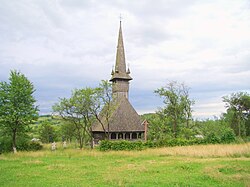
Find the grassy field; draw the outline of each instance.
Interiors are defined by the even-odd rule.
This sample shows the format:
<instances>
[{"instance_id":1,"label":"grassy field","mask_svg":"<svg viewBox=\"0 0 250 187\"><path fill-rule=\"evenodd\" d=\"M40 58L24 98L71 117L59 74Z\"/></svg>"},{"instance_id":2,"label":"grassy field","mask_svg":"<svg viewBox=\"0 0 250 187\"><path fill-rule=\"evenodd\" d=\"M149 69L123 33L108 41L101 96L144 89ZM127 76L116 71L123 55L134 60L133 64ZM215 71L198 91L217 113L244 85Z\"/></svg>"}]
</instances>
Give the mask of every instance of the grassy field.
<instances>
[{"instance_id":1,"label":"grassy field","mask_svg":"<svg viewBox=\"0 0 250 187\"><path fill-rule=\"evenodd\" d=\"M16 154L6 154L0 155L0 186L204 186L250 186L250 143L238 145L218 145L196 146L150 149L142 151L137 151L101 152L97 150L84 150L68 149L64 150L60 149L52 153L48 148L44 150L36 152L20 152Z\"/></svg>"}]
</instances>

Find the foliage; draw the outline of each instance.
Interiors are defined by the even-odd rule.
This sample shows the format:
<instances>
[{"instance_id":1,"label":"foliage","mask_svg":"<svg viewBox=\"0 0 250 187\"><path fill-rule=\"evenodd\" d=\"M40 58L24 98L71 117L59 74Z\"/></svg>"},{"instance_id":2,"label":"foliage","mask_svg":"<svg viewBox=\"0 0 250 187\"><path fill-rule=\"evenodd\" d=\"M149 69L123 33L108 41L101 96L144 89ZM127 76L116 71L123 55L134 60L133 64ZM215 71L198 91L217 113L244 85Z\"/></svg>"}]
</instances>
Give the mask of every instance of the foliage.
<instances>
[{"instance_id":1,"label":"foliage","mask_svg":"<svg viewBox=\"0 0 250 187\"><path fill-rule=\"evenodd\" d=\"M212 144L227 143L231 143L236 142L236 137L233 131L223 119L219 119L200 121L196 121L192 122L192 125L188 128L184 126L179 127L179 132L177 138L174 138L169 127L169 119L165 118L158 114L146 114L141 117L146 120L150 123L148 130L148 141L145 146L148 147L153 147L176 146L188 145L201 144ZM200 138L196 138L196 134L202 137Z\"/></svg>"},{"instance_id":2,"label":"foliage","mask_svg":"<svg viewBox=\"0 0 250 187\"><path fill-rule=\"evenodd\" d=\"M42 145L38 142L34 142L30 141L30 138L26 135L22 135L24 136L19 136L17 137L17 141L16 148L20 151L35 151L40 150L42 149ZM8 152L12 151L12 138L10 137L1 137L0 140L0 153Z\"/></svg>"},{"instance_id":3,"label":"foliage","mask_svg":"<svg viewBox=\"0 0 250 187\"><path fill-rule=\"evenodd\" d=\"M170 121L165 117L157 113L157 114L146 114L142 116L142 118L147 120L149 124L148 129L147 139L150 140L159 140L172 138L172 134L170 125Z\"/></svg>"},{"instance_id":4,"label":"foliage","mask_svg":"<svg viewBox=\"0 0 250 187\"><path fill-rule=\"evenodd\" d=\"M62 126L61 131L63 138L69 139L71 140L73 136L76 136L81 148L85 145L90 143L92 147L92 130L91 128L94 121L97 120L102 126L107 138L109 133L109 120L111 115L112 109L112 95L111 84L106 81L102 81L98 88L93 88L75 89L72 93L71 97L69 99L61 98L59 102L53 106L53 111L62 117L67 122ZM108 127L106 129L104 124L108 124Z\"/></svg>"},{"instance_id":5,"label":"foliage","mask_svg":"<svg viewBox=\"0 0 250 187\"><path fill-rule=\"evenodd\" d=\"M70 123L71 122L66 122L67 123L63 123L61 126L61 133L63 141L66 140L66 141L71 142L76 135L76 130L74 124Z\"/></svg>"},{"instance_id":6,"label":"foliage","mask_svg":"<svg viewBox=\"0 0 250 187\"><path fill-rule=\"evenodd\" d=\"M143 150L144 148L144 143L140 141L124 141L126 140L120 141L115 141L103 140L100 142L99 149L102 151L106 151L113 150L117 151L122 150Z\"/></svg>"},{"instance_id":7,"label":"foliage","mask_svg":"<svg viewBox=\"0 0 250 187\"><path fill-rule=\"evenodd\" d=\"M205 137L205 142L211 144L217 144L221 143L220 137L214 133L213 132L209 134Z\"/></svg>"},{"instance_id":8,"label":"foliage","mask_svg":"<svg viewBox=\"0 0 250 187\"><path fill-rule=\"evenodd\" d=\"M65 98L61 98L60 101L53 106L53 110L54 112L59 114L64 120L74 125L74 127L76 131L76 135L80 145L80 149L84 147L82 146L90 142L92 146L92 137L91 126L93 122L94 117L91 111L92 111L92 107L95 106L95 100L97 92L97 89L87 88L83 89L75 89L72 93L71 97L69 99Z\"/></svg>"},{"instance_id":9,"label":"foliage","mask_svg":"<svg viewBox=\"0 0 250 187\"><path fill-rule=\"evenodd\" d=\"M197 121L196 122L196 126L198 130L198 133L204 136L205 142L206 143L216 144L217 143L230 143L235 142L236 138L234 133L233 131L223 119L217 119L213 120Z\"/></svg>"},{"instance_id":10,"label":"foliage","mask_svg":"<svg viewBox=\"0 0 250 187\"><path fill-rule=\"evenodd\" d=\"M51 121L46 121L48 120L44 121L43 121L39 127L39 137L43 143L49 143L55 141L57 141L57 138L58 136L54 127L55 126L53 126Z\"/></svg>"},{"instance_id":11,"label":"foliage","mask_svg":"<svg viewBox=\"0 0 250 187\"><path fill-rule=\"evenodd\" d=\"M171 139L167 139L163 140L165 139L154 141L149 141L145 142L144 146L150 148L155 147L168 147L183 146L199 144L204 144L206 143L202 140L198 139L189 139L189 140L182 138L175 138Z\"/></svg>"},{"instance_id":12,"label":"foliage","mask_svg":"<svg viewBox=\"0 0 250 187\"><path fill-rule=\"evenodd\" d=\"M223 97L223 102L225 102L225 105L227 109L227 111L224 115L225 119L230 125L231 127L234 131L237 136L249 136L250 134L250 95L247 93L241 92L237 92L239 93L232 93L231 95Z\"/></svg>"},{"instance_id":13,"label":"foliage","mask_svg":"<svg viewBox=\"0 0 250 187\"><path fill-rule=\"evenodd\" d=\"M156 90L155 91L159 96L164 98L163 102L165 105L158 113L162 116L168 119L170 122L172 129L173 136L176 138L177 137L180 125L185 123L187 128L189 128L189 123L192 119L192 110L191 108L194 103L194 101L189 99L189 88L187 88L184 84L180 84L176 81L172 81L172 82L167 83L167 85Z\"/></svg>"},{"instance_id":14,"label":"foliage","mask_svg":"<svg viewBox=\"0 0 250 187\"><path fill-rule=\"evenodd\" d=\"M106 140L107 139L109 139L109 133L110 119L115 107L114 103L112 99L112 85L106 80L102 80L102 82L100 83L98 88L96 88L96 94L94 99L95 101L91 109L92 114L94 115L96 120L100 123L104 132Z\"/></svg>"},{"instance_id":15,"label":"foliage","mask_svg":"<svg viewBox=\"0 0 250 187\"><path fill-rule=\"evenodd\" d=\"M211 134L211 138L209 135L208 139L199 139L195 138L191 139L179 138L166 139L154 140L156 141L149 140L145 142L137 141L113 141L105 140L101 141L99 148L101 151L116 150L114 151L125 150L142 150L146 148L162 147L166 147L185 146L189 145L206 144L210 144L221 143L220 139L215 139L218 138L212 135Z\"/></svg>"},{"instance_id":16,"label":"foliage","mask_svg":"<svg viewBox=\"0 0 250 187\"><path fill-rule=\"evenodd\" d=\"M34 105L36 101L33 96L35 90L33 85L24 75L19 72L15 71L11 71L9 79L9 82L0 82L0 127L6 134L12 136L12 143L13 151L16 152L17 136L27 131L30 124L38 118L38 108Z\"/></svg>"},{"instance_id":17,"label":"foliage","mask_svg":"<svg viewBox=\"0 0 250 187\"><path fill-rule=\"evenodd\" d=\"M225 130L222 135L221 138L221 142L224 143L231 143L236 141L236 136L232 129L228 129L230 128L226 129Z\"/></svg>"},{"instance_id":18,"label":"foliage","mask_svg":"<svg viewBox=\"0 0 250 187\"><path fill-rule=\"evenodd\" d=\"M188 128L184 126L185 127L180 127L178 138L189 139L191 139L195 137L196 134L197 136L197 129L195 125L193 125L191 129L190 127Z\"/></svg>"}]
</instances>

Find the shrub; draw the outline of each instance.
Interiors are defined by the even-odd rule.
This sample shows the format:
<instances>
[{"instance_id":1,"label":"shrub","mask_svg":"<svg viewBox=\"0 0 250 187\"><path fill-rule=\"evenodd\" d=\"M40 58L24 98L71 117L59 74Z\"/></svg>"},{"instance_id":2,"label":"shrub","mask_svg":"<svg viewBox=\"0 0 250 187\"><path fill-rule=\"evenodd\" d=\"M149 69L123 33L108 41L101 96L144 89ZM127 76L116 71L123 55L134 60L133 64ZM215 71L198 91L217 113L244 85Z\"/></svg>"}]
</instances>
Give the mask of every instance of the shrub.
<instances>
[{"instance_id":1,"label":"shrub","mask_svg":"<svg viewBox=\"0 0 250 187\"><path fill-rule=\"evenodd\" d=\"M208 134L205 138L205 143L216 144L222 143L221 142L220 136L219 138L215 133L212 133Z\"/></svg>"},{"instance_id":2,"label":"shrub","mask_svg":"<svg viewBox=\"0 0 250 187\"><path fill-rule=\"evenodd\" d=\"M229 129L226 129L222 135L221 140L222 143L231 143L236 141L236 137L233 131L234 130L227 128Z\"/></svg>"},{"instance_id":3,"label":"shrub","mask_svg":"<svg viewBox=\"0 0 250 187\"><path fill-rule=\"evenodd\" d=\"M35 151L40 150L44 147L38 142L30 142L29 145L29 151Z\"/></svg>"},{"instance_id":4,"label":"shrub","mask_svg":"<svg viewBox=\"0 0 250 187\"><path fill-rule=\"evenodd\" d=\"M12 150L12 143L11 139L6 137L7 138L3 137L1 138L0 139L0 153L9 152L13 151Z\"/></svg>"},{"instance_id":5,"label":"shrub","mask_svg":"<svg viewBox=\"0 0 250 187\"><path fill-rule=\"evenodd\" d=\"M152 148L157 147L156 143L153 141L149 140L145 142L144 145L145 147Z\"/></svg>"},{"instance_id":6,"label":"shrub","mask_svg":"<svg viewBox=\"0 0 250 187\"><path fill-rule=\"evenodd\" d=\"M140 150L144 149L144 143L140 141L132 141L134 142L128 141L124 141L126 140L120 141L114 141L104 140L100 142L100 144L99 148L101 151L116 150L116 151L121 150Z\"/></svg>"},{"instance_id":7,"label":"shrub","mask_svg":"<svg viewBox=\"0 0 250 187\"><path fill-rule=\"evenodd\" d=\"M100 143L99 148L102 152L103 151L111 150L111 141L106 140L102 140Z\"/></svg>"},{"instance_id":8,"label":"shrub","mask_svg":"<svg viewBox=\"0 0 250 187\"><path fill-rule=\"evenodd\" d=\"M17 140L17 146L16 144L17 151L33 151L40 150L42 149L42 145L38 142L32 142L27 138L22 137L18 137ZM0 139L0 153L6 152L10 152L13 151L12 146L12 141L10 137L5 137Z\"/></svg>"}]
</instances>

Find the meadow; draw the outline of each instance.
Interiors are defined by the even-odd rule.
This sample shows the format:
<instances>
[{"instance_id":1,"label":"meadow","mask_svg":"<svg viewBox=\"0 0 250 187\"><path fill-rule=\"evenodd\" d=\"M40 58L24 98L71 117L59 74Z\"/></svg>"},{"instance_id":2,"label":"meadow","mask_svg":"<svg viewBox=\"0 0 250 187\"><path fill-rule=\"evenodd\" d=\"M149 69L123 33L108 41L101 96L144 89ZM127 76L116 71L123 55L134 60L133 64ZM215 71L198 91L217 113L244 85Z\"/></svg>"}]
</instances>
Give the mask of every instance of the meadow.
<instances>
[{"instance_id":1,"label":"meadow","mask_svg":"<svg viewBox=\"0 0 250 187\"><path fill-rule=\"evenodd\" d=\"M152 149L148 149L141 151L116 151L102 152L96 149L92 150L88 149L79 150L79 149L68 148L64 150L60 147L54 152L50 151L49 146L45 146L43 150L35 152L19 152L16 154L9 153L0 155L0 186L204 186L250 186L250 142L245 144L217 145L202 145Z\"/></svg>"}]
</instances>

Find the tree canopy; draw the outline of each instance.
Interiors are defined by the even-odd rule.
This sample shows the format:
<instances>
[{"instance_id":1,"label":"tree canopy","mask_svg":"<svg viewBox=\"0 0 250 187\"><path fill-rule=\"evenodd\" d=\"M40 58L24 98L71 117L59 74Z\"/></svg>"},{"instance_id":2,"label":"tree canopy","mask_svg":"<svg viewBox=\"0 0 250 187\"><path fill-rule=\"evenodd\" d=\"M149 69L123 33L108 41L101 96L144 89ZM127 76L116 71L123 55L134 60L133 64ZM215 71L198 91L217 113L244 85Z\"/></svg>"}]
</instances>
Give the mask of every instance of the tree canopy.
<instances>
[{"instance_id":1,"label":"tree canopy","mask_svg":"<svg viewBox=\"0 0 250 187\"><path fill-rule=\"evenodd\" d=\"M178 129L179 126L185 122L187 128L189 128L189 123L192 119L192 108L191 108L194 103L194 101L189 98L189 89L185 84L181 84L175 81L171 81L173 82L168 82L165 87L162 87L154 91L159 95L159 96L163 98L164 107L161 108L158 112L161 116L165 116L165 118L168 118L172 127L172 130L174 137L177 137Z\"/></svg>"},{"instance_id":2,"label":"tree canopy","mask_svg":"<svg viewBox=\"0 0 250 187\"><path fill-rule=\"evenodd\" d=\"M73 124L75 128L77 139L79 142L80 148L84 148L82 147L89 142L92 144L92 139L91 126L93 122L94 117L92 113L91 112L94 105L95 107L95 99L97 91L96 89L89 88L86 88L82 89L75 89L72 93L71 97L69 99L65 98L60 98L60 101L53 106L53 110L54 112L59 114L63 119Z\"/></svg>"},{"instance_id":3,"label":"tree canopy","mask_svg":"<svg viewBox=\"0 0 250 187\"><path fill-rule=\"evenodd\" d=\"M241 136L250 135L250 96L248 93L244 92L240 92L236 93L232 93L231 95L223 97L223 102L225 102L225 106L227 110L227 111L224 115L225 119L230 125L231 127L234 131L236 135Z\"/></svg>"},{"instance_id":4,"label":"tree canopy","mask_svg":"<svg viewBox=\"0 0 250 187\"><path fill-rule=\"evenodd\" d=\"M0 82L0 127L6 134L11 136L12 138L13 151L16 152L16 137L22 133L23 133L28 129L28 125L32 123L33 121L37 119L38 115L38 107L34 105L36 101L33 95L35 91L33 84L21 73L16 71L11 71L9 79L9 82Z\"/></svg>"}]
</instances>

